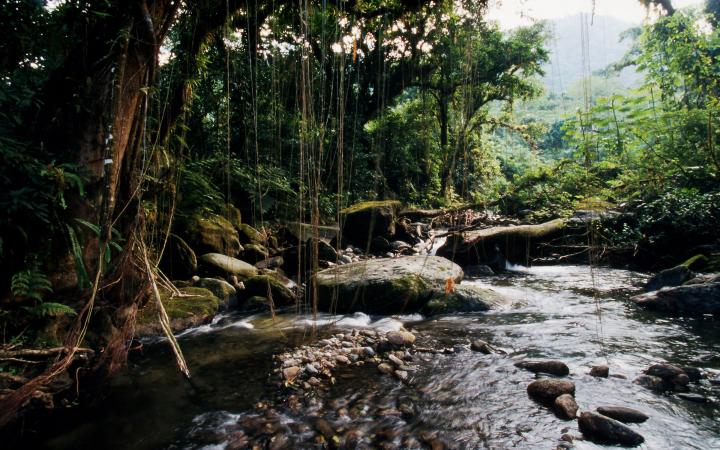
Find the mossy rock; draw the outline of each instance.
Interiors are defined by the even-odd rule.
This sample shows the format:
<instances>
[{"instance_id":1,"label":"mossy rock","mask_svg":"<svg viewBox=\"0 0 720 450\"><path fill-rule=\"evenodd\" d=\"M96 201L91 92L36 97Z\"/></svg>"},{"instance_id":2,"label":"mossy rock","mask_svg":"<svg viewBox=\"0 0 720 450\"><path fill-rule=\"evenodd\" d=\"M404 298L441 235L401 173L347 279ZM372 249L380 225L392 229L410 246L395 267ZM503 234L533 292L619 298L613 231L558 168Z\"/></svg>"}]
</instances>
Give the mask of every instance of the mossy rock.
<instances>
[{"instance_id":1,"label":"mossy rock","mask_svg":"<svg viewBox=\"0 0 720 450\"><path fill-rule=\"evenodd\" d=\"M708 257L702 254L698 254L688 259L680 265L692 271L701 271L709 265L710 261Z\"/></svg>"},{"instance_id":2,"label":"mossy rock","mask_svg":"<svg viewBox=\"0 0 720 450\"><path fill-rule=\"evenodd\" d=\"M240 227L242 223L242 215L240 210L232 204L228 204L224 211L224 215L227 219L236 229Z\"/></svg>"},{"instance_id":3,"label":"mossy rock","mask_svg":"<svg viewBox=\"0 0 720 450\"><path fill-rule=\"evenodd\" d=\"M254 244L263 245L265 240L264 235L257 230L251 226L247 224L240 224L237 229L238 231L240 242L243 244Z\"/></svg>"},{"instance_id":4,"label":"mossy rock","mask_svg":"<svg viewBox=\"0 0 720 450\"><path fill-rule=\"evenodd\" d=\"M400 201L368 201L356 204L340 211L344 237L354 244L363 248L367 247L370 241L375 237L379 236L388 238L395 235L395 227L396 217L401 207Z\"/></svg>"},{"instance_id":5,"label":"mossy rock","mask_svg":"<svg viewBox=\"0 0 720 450\"><path fill-rule=\"evenodd\" d=\"M195 213L187 222L185 232L189 244L193 247L195 251L201 254L208 253L218 253L230 256L236 256L242 251L242 247L240 243L238 232L229 221L220 215L209 213Z\"/></svg>"},{"instance_id":6,"label":"mossy rock","mask_svg":"<svg viewBox=\"0 0 720 450\"><path fill-rule=\"evenodd\" d=\"M263 297L267 297L269 289L275 306L280 307L295 304L296 300L296 295L279 280L271 274L263 274L249 278L243 282L245 286L243 293L246 297L252 297L256 296Z\"/></svg>"},{"instance_id":7,"label":"mossy rock","mask_svg":"<svg viewBox=\"0 0 720 450\"><path fill-rule=\"evenodd\" d=\"M437 292L429 302L423 307L423 312L428 315L474 312L480 312L506 305L510 302L499 293L491 289L470 285L461 284L454 287L454 291L447 295L443 292Z\"/></svg>"},{"instance_id":8,"label":"mossy rock","mask_svg":"<svg viewBox=\"0 0 720 450\"><path fill-rule=\"evenodd\" d=\"M435 291L443 290L448 278L456 283L460 282L463 276L462 269L451 261L440 257L411 256L401 258L368 260L335 267L319 272L316 276L319 295L319 307L325 311L350 312L361 311L366 313L391 314L419 311L432 296Z\"/></svg>"},{"instance_id":9,"label":"mossy rock","mask_svg":"<svg viewBox=\"0 0 720 450\"><path fill-rule=\"evenodd\" d=\"M161 291L161 301L170 320L170 325L173 332L178 332L190 327L197 326L210 321L217 312L221 301L207 289L195 287L178 289L184 296L171 297L168 292ZM137 313L136 335L141 336L162 334L162 330L158 320L158 312L155 300L151 298L151 301Z\"/></svg>"},{"instance_id":10,"label":"mossy rock","mask_svg":"<svg viewBox=\"0 0 720 450\"><path fill-rule=\"evenodd\" d=\"M211 275L220 275L218 276L235 275L241 279L248 278L257 275L258 271L256 267L244 261L229 256L216 253L208 253L200 257L200 261L204 271Z\"/></svg>"},{"instance_id":11,"label":"mossy rock","mask_svg":"<svg viewBox=\"0 0 720 450\"><path fill-rule=\"evenodd\" d=\"M263 260L269 257L269 252L265 246L258 244L250 243L244 245L244 250L242 254L243 259L255 263Z\"/></svg>"}]
</instances>

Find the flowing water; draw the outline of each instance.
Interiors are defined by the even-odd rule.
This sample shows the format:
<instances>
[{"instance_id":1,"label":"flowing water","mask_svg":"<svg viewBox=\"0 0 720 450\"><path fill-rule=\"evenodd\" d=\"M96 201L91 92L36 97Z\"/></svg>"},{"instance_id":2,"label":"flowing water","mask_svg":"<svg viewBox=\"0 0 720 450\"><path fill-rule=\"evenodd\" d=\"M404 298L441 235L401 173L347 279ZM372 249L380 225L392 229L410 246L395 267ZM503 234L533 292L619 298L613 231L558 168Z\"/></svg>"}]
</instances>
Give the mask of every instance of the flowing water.
<instances>
[{"instance_id":1,"label":"flowing water","mask_svg":"<svg viewBox=\"0 0 720 450\"><path fill-rule=\"evenodd\" d=\"M100 399L91 407L71 411L53 436L42 439L45 448L119 448L127 449L244 447L247 432L276 434L270 442L278 448L323 448L314 430L320 416L338 432L337 444L363 448L420 448L436 434L449 448L556 448L563 433L580 436L576 422L562 421L546 408L528 398L525 387L536 375L513 367L513 363L525 357L562 359L569 365L580 410L592 410L601 405L630 406L651 416L646 423L632 426L646 438L643 449L720 448L720 392L706 380L690 388L712 401L704 404L688 402L670 393L657 393L631 383L650 364L665 361L704 368L716 376L720 367L720 327L710 318L669 318L640 311L627 300L646 276L628 271L578 266L522 268L497 277L463 281L492 287L514 301L507 308L484 313L425 318L416 315L393 318L372 318L362 314L335 317L322 315L315 319L301 315L222 317L210 325L188 331L179 338L198 388L190 388L175 372L172 356L164 343L146 342L142 357L135 357L128 374L115 380L106 398ZM380 374L373 365L338 370L335 384L318 397L300 399L302 407L292 407L274 380L272 355L342 330L372 328L387 331L404 326L418 335L418 345L455 349L454 353L417 355L407 385ZM486 355L467 350L468 342L480 338L509 353ZM591 365L608 362L612 374L625 376L600 379L586 375ZM575 441L575 448L603 448L586 441Z\"/></svg>"}]
</instances>

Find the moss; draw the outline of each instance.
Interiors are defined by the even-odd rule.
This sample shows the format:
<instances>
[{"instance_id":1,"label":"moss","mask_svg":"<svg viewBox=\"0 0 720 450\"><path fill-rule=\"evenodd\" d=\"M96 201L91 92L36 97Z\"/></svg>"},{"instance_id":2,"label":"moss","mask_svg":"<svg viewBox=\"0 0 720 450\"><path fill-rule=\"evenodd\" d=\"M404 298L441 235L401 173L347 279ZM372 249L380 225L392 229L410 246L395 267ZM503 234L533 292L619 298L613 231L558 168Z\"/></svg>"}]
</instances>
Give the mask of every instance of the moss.
<instances>
[{"instance_id":1,"label":"moss","mask_svg":"<svg viewBox=\"0 0 720 450\"><path fill-rule=\"evenodd\" d=\"M248 243L257 244L261 244L265 241L263 234L254 228L247 224L240 224L238 227L239 236L243 244Z\"/></svg>"},{"instance_id":2,"label":"moss","mask_svg":"<svg viewBox=\"0 0 720 450\"><path fill-rule=\"evenodd\" d=\"M374 208L388 208L399 209L401 205L401 202L394 200L385 200L383 201L369 201L361 202L344 209L339 212L342 214L347 215L359 212L363 210Z\"/></svg>"},{"instance_id":3,"label":"moss","mask_svg":"<svg viewBox=\"0 0 720 450\"><path fill-rule=\"evenodd\" d=\"M170 297L170 294L166 292L161 292L161 300L171 322L171 326L175 332L177 328L182 328L187 323L200 323L216 313L220 305L220 300L207 289L195 287L179 288L181 293L188 296L174 297ZM151 301L144 308L140 310L137 316L137 324L151 327L157 323L157 308L155 302Z\"/></svg>"},{"instance_id":4,"label":"moss","mask_svg":"<svg viewBox=\"0 0 720 450\"><path fill-rule=\"evenodd\" d=\"M282 282L270 275L265 274L255 276L248 279L243 282L245 286L244 294L249 297L257 296L266 297L268 292L268 286L272 295L274 305L281 306L295 303L295 296L293 292L285 286Z\"/></svg>"},{"instance_id":5,"label":"moss","mask_svg":"<svg viewBox=\"0 0 720 450\"><path fill-rule=\"evenodd\" d=\"M710 261L706 256L702 254L698 254L690 258L680 265L683 266L691 270L695 271L699 271L705 268L709 265Z\"/></svg>"}]
</instances>

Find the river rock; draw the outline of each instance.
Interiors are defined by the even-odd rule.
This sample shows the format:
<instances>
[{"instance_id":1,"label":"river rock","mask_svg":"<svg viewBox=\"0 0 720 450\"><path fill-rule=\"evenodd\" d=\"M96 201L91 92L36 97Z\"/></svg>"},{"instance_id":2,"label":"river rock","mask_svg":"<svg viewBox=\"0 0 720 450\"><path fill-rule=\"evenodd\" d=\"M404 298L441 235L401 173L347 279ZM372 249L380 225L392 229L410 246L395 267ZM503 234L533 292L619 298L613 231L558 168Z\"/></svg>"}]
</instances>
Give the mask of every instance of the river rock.
<instances>
[{"instance_id":1,"label":"river rock","mask_svg":"<svg viewBox=\"0 0 720 450\"><path fill-rule=\"evenodd\" d=\"M639 385L652 390L659 391L663 390L665 385L663 379L659 377L655 376L646 375L642 375L638 377L632 382Z\"/></svg>"},{"instance_id":2,"label":"river rock","mask_svg":"<svg viewBox=\"0 0 720 450\"><path fill-rule=\"evenodd\" d=\"M618 421L597 413L589 412L582 412L578 420L579 429L585 437L596 443L605 444L617 444L629 446L636 446L644 443L644 438L639 434L627 426Z\"/></svg>"},{"instance_id":3,"label":"river rock","mask_svg":"<svg viewBox=\"0 0 720 450\"><path fill-rule=\"evenodd\" d=\"M280 267L284 265L284 260L282 256L277 256L273 257L270 257L256 263L255 266L258 269L275 269Z\"/></svg>"},{"instance_id":4,"label":"river rock","mask_svg":"<svg viewBox=\"0 0 720 450\"><path fill-rule=\"evenodd\" d=\"M650 278L647 282L645 288L647 292L655 291L665 287L673 287L682 285L686 281L693 278L694 274L687 266L682 265L663 270Z\"/></svg>"},{"instance_id":5,"label":"river rock","mask_svg":"<svg viewBox=\"0 0 720 450\"><path fill-rule=\"evenodd\" d=\"M415 335L409 332L405 331L391 331L386 334L386 338L392 345L397 346L412 346L416 339Z\"/></svg>"},{"instance_id":6,"label":"river rock","mask_svg":"<svg viewBox=\"0 0 720 450\"><path fill-rule=\"evenodd\" d=\"M263 234L251 226L247 224L241 224L237 227L239 239L242 244L250 244L248 243L263 245L265 240Z\"/></svg>"},{"instance_id":7,"label":"river rock","mask_svg":"<svg viewBox=\"0 0 720 450\"><path fill-rule=\"evenodd\" d=\"M403 361L396 356L392 354L389 354L388 357L389 360L398 367L402 366L404 365Z\"/></svg>"},{"instance_id":8,"label":"river rock","mask_svg":"<svg viewBox=\"0 0 720 450\"><path fill-rule=\"evenodd\" d=\"M552 403L555 399L561 395L566 394L574 395L575 391L575 385L571 381L547 378L545 379L535 380L528 385L527 390L528 394L532 397L547 403Z\"/></svg>"},{"instance_id":9,"label":"river rock","mask_svg":"<svg viewBox=\"0 0 720 450\"><path fill-rule=\"evenodd\" d=\"M170 320L170 326L173 332L179 332L187 328L200 325L209 322L219 310L220 301L213 293L206 289L198 287L179 288L182 296L171 296L168 292L161 290L161 299L165 310ZM135 334L140 337L159 334L163 332L158 320L158 312L155 300L151 301L138 311Z\"/></svg>"},{"instance_id":10,"label":"river rock","mask_svg":"<svg viewBox=\"0 0 720 450\"><path fill-rule=\"evenodd\" d=\"M212 278L201 278L198 283L199 287L207 289L213 293L220 300L222 305L226 307L231 306L236 300L237 289L224 280Z\"/></svg>"},{"instance_id":11,"label":"river rock","mask_svg":"<svg viewBox=\"0 0 720 450\"><path fill-rule=\"evenodd\" d=\"M576 418L578 410L578 406L573 396L569 394L562 394L555 399L554 404L556 411L560 417L569 420L573 420Z\"/></svg>"},{"instance_id":12,"label":"river rock","mask_svg":"<svg viewBox=\"0 0 720 450\"><path fill-rule=\"evenodd\" d=\"M340 211L342 227L342 235L351 243L362 248L367 248L371 240L377 236L388 238L395 235L395 225L397 213L399 212L401 205L399 201L369 201L356 204Z\"/></svg>"},{"instance_id":13,"label":"river rock","mask_svg":"<svg viewBox=\"0 0 720 450\"><path fill-rule=\"evenodd\" d=\"M253 263L264 260L269 257L269 251L264 246L260 244L249 243L244 245L244 249L242 252L242 258L247 261L253 262Z\"/></svg>"},{"instance_id":14,"label":"river rock","mask_svg":"<svg viewBox=\"0 0 720 450\"><path fill-rule=\"evenodd\" d=\"M452 279L457 283L463 278L463 271L459 266L444 258L428 256L409 256L391 259L372 259L334 267L319 272L316 276L319 293L319 307L326 311L335 311L341 313L359 311L380 314L391 314L420 310L435 292L443 290L447 280Z\"/></svg>"},{"instance_id":15,"label":"river rock","mask_svg":"<svg viewBox=\"0 0 720 450\"><path fill-rule=\"evenodd\" d=\"M596 365L591 367L589 374L592 376L600 378L607 378L609 375L609 366L605 364L600 364L602 365Z\"/></svg>"},{"instance_id":16,"label":"river rock","mask_svg":"<svg viewBox=\"0 0 720 450\"><path fill-rule=\"evenodd\" d=\"M204 214L198 213L189 218L185 226L185 235L189 244L193 248L199 253L216 253L224 255L235 256L239 254L242 249L239 238L238 233L230 222L220 215L214 214Z\"/></svg>"},{"instance_id":17,"label":"river rock","mask_svg":"<svg viewBox=\"0 0 720 450\"><path fill-rule=\"evenodd\" d=\"M643 423L650 417L640 411L631 408L618 406L603 406L597 408L597 412L603 415L624 423Z\"/></svg>"},{"instance_id":18,"label":"river rock","mask_svg":"<svg viewBox=\"0 0 720 450\"><path fill-rule=\"evenodd\" d=\"M377 366L379 371L384 374L390 374L394 372L394 369L390 364L386 363L382 363Z\"/></svg>"},{"instance_id":19,"label":"river rock","mask_svg":"<svg viewBox=\"0 0 720 450\"><path fill-rule=\"evenodd\" d=\"M446 314L464 312L480 312L508 305L510 301L493 289L480 287L473 285L460 284L455 286L452 293L448 294L438 291L423 309L423 312L428 315Z\"/></svg>"},{"instance_id":20,"label":"river rock","mask_svg":"<svg viewBox=\"0 0 720 450\"><path fill-rule=\"evenodd\" d=\"M209 253L201 256L200 261L203 266L208 272L220 275L236 275L238 278L243 279L257 275L258 271L255 267L241 260L232 257L217 253Z\"/></svg>"},{"instance_id":21,"label":"river rock","mask_svg":"<svg viewBox=\"0 0 720 450\"><path fill-rule=\"evenodd\" d=\"M395 369L394 374L399 380L403 381L407 381L408 377L408 372L404 370L396 370Z\"/></svg>"},{"instance_id":22,"label":"river rock","mask_svg":"<svg viewBox=\"0 0 720 450\"><path fill-rule=\"evenodd\" d=\"M493 353L493 349L492 346L485 341L481 340L478 339L471 342L470 348L474 351L476 351L485 354L489 354Z\"/></svg>"},{"instance_id":23,"label":"river rock","mask_svg":"<svg viewBox=\"0 0 720 450\"><path fill-rule=\"evenodd\" d=\"M287 367L282 370L283 377L286 381L291 382L296 378L301 371L301 368L296 366L290 366L292 367Z\"/></svg>"},{"instance_id":24,"label":"river rock","mask_svg":"<svg viewBox=\"0 0 720 450\"><path fill-rule=\"evenodd\" d=\"M676 395L682 399L693 402L698 403L704 403L709 402L707 398L699 394L691 393L680 393Z\"/></svg>"},{"instance_id":25,"label":"river rock","mask_svg":"<svg viewBox=\"0 0 720 450\"><path fill-rule=\"evenodd\" d=\"M294 304L296 300L296 296L294 292L283 284L282 280L278 279L272 272L267 274L257 275L249 278L244 281L245 289L244 294L249 297L254 296L266 296L270 295L275 306L281 307Z\"/></svg>"},{"instance_id":26,"label":"river rock","mask_svg":"<svg viewBox=\"0 0 720 450\"><path fill-rule=\"evenodd\" d=\"M174 234L170 234L160 262L160 267L164 274L173 279L188 279L196 273L198 268L198 261L195 253L189 245L181 238Z\"/></svg>"},{"instance_id":27,"label":"river rock","mask_svg":"<svg viewBox=\"0 0 720 450\"><path fill-rule=\"evenodd\" d=\"M720 314L720 282L713 282L709 283L696 284L667 288L633 297L631 299L634 303L642 307L649 309L677 315L689 315Z\"/></svg>"},{"instance_id":28,"label":"river rock","mask_svg":"<svg viewBox=\"0 0 720 450\"><path fill-rule=\"evenodd\" d=\"M670 364L664 363L656 364L649 367L644 373L647 375L661 378L668 389L681 389L687 386L690 380L688 376L681 367Z\"/></svg>"},{"instance_id":29,"label":"river rock","mask_svg":"<svg viewBox=\"0 0 720 450\"><path fill-rule=\"evenodd\" d=\"M484 265L470 265L465 268L465 272L468 277L483 277L494 276L495 273L490 266Z\"/></svg>"},{"instance_id":30,"label":"river rock","mask_svg":"<svg viewBox=\"0 0 720 450\"><path fill-rule=\"evenodd\" d=\"M521 368L536 373L545 373L558 376L565 376L569 374L569 369L567 365L561 361L553 360L542 360L538 361L522 361L515 363L515 367Z\"/></svg>"}]
</instances>

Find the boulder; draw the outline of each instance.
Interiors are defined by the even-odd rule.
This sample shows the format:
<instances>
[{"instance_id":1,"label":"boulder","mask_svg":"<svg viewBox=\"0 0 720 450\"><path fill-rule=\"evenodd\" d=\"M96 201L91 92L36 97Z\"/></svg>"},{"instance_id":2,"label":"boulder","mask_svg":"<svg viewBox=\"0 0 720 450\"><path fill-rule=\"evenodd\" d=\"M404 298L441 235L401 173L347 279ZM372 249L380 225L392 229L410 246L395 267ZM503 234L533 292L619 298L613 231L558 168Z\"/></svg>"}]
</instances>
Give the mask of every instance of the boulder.
<instances>
[{"instance_id":1,"label":"boulder","mask_svg":"<svg viewBox=\"0 0 720 450\"><path fill-rule=\"evenodd\" d=\"M712 283L695 284L666 288L660 290L639 295L631 298L634 303L642 307L652 310L678 315L689 315L720 314L720 282L710 282Z\"/></svg>"},{"instance_id":2,"label":"boulder","mask_svg":"<svg viewBox=\"0 0 720 450\"><path fill-rule=\"evenodd\" d=\"M493 348L490 344L483 340L478 339L472 341L470 347L474 351L479 352L485 354L490 354L494 353Z\"/></svg>"},{"instance_id":3,"label":"boulder","mask_svg":"<svg viewBox=\"0 0 720 450\"><path fill-rule=\"evenodd\" d=\"M258 269L252 265L238 259L228 256L216 253L209 253L201 256L200 261L205 270L211 274L224 275L235 275L240 279L252 277L258 274Z\"/></svg>"},{"instance_id":4,"label":"boulder","mask_svg":"<svg viewBox=\"0 0 720 450\"><path fill-rule=\"evenodd\" d=\"M296 295L292 290L285 286L283 282L271 274L261 274L247 279L243 282L245 286L244 295L249 297L258 296L271 298L275 307L280 307L295 304L296 300Z\"/></svg>"},{"instance_id":5,"label":"boulder","mask_svg":"<svg viewBox=\"0 0 720 450\"><path fill-rule=\"evenodd\" d=\"M527 264L528 255L535 256L539 254L539 244L555 238L563 234L566 226L566 219L557 219L552 221L536 225L500 226L479 230L475 230L450 234L443 245L437 250L436 254L450 258L464 266L482 264L488 265L497 269L504 269L505 258L516 263Z\"/></svg>"},{"instance_id":6,"label":"boulder","mask_svg":"<svg viewBox=\"0 0 720 450\"><path fill-rule=\"evenodd\" d=\"M463 312L480 312L503 306L509 304L509 300L494 290L473 285L461 284L455 286L452 293L436 292L423 309L423 312L428 315L447 314Z\"/></svg>"},{"instance_id":7,"label":"boulder","mask_svg":"<svg viewBox=\"0 0 720 450\"><path fill-rule=\"evenodd\" d=\"M280 267L284 265L284 260L282 256L274 256L276 257L267 258L261 261L258 261L255 265L256 268L261 269L275 269Z\"/></svg>"},{"instance_id":8,"label":"boulder","mask_svg":"<svg viewBox=\"0 0 720 450\"><path fill-rule=\"evenodd\" d=\"M409 332L405 331L391 331L386 334L387 341L393 345L398 347L405 346L412 346L416 339L415 335Z\"/></svg>"},{"instance_id":9,"label":"boulder","mask_svg":"<svg viewBox=\"0 0 720 450\"><path fill-rule=\"evenodd\" d=\"M322 240L318 240L318 259L323 261L337 262L338 255L334 247ZM312 249L312 239L309 239L306 244L308 249Z\"/></svg>"},{"instance_id":10,"label":"boulder","mask_svg":"<svg viewBox=\"0 0 720 450\"><path fill-rule=\"evenodd\" d=\"M585 437L593 442L601 444L618 444L628 446L638 446L644 442L644 438L639 434L627 426L615 420L597 413L589 412L582 412L578 420L579 429Z\"/></svg>"},{"instance_id":11,"label":"boulder","mask_svg":"<svg viewBox=\"0 0 720 450\"><path fill-rule=\"evenodd\" d=\"M574 395L575 391L575 385L571 381L548 378L536 380L528 384L527 391L529 396L546 403L553 403L556 398L564 394Z\"/></svg>"},{"instance_id":12,"label":"boulder","mask_svg":"<svg viewBox=\"0 0 720 450\"><path fill-rule=\"evenodd\" d=\"M250 244L248 243L263 245L265 241L263 234L251 226L247 224L240 224L238 228L237 228L239 239L242 244Z\"/></svg>"},{"instance_id":13,"label":"boulder","mask_svg":"<svg viewBox=\"0 0 720 450\"><path fill-rule=\"evenodd\" d=\"M236 300L236 296L237 292L236 288L226 281L214 278L201 278L198 283L198 287L206 289L213 293L220 301L222 306L227 307L232 305Z\"/></svg>"},{"instance_id":14,"label":"boulder","mask_svg":"<svg viewBox=\"0 0 720 450\"><path fill-rule=\"evenodd\" d=\"M242 256L245 260L253 263L267 259L269 255L269 251L263 245L250 243L244 245L244 249L242 253Z\"/></svg>"},{"instance_id":15,"label":"boulder","mask_svg":"<svg viewBox=\"0 0 720 450\"><path fill-rule=\"evenodd\" d=\"M603 406L597 408L597 412L603 415L624 423L642 423L648 420L649 416L637 410L631 408L618 406Z\"/></svg>"},{"instance_id":16,"label":"boulder","mask_svg":"<svg viewBox=\"0 0 720 450\"><path fill-rule=\"evenodd\" d=\"M399 201L369 201L356 204L340 211L342 227L342 235L350 242L362 248L367 248L373 237L380 236L387 238L395 235L395 225L396 217L401 205Z\"/></svg>"},{"instance_id":17,"label":"boulder","mask_svg":"<svg viewBox=\"0 0 720 450\"><path fill-rule=\"evenodd\" d=\"M569 374L569 369L567 365L561 361L553 360L537 360L535 361L521 361L514 364L516 367L536 373L544 373L559 376L565 376Z\"/></svg>"},{"instance_id":18,"label":"boulder","mask_svg":"<svg viewBox=\"0 0 720 450\"><path fill-rule=\"evenodd\" d=\"M579 408L573 396L569 394L563 394L554 399L554 406L555 410L560 417L567 420L573 420L576 418Z\"/></svg>"},{"instance_id":19,"label":"boulder","mask_svg":"<svg viewBox=\"0 0 720 450\"><path fill-rule=\"evenodd\" d=\"M494 276L495 273L490 266L484 265L470 265L465 268L465 272L468 277L481 277Z\"/></svg>"},{"instance_id":20,"label":"boulder","mask_svg":"<svg viewBox=\"0 0 720 450\"><path fill-rule=\"evenodd\" d=\"M220 300L209 290L197 287L179 288L182 295L173 297L165 291L161 291L161 301L170 320L170 325L173 332L178 332L190 327L197 326L212 320L220 306ZM155 301L151 300L142 308L138 311L135 335L140 336L157 335L163 332L158 319L158 311Z\"/></svg>"},{"instance_id":21,"label":"boulder","mask_svg":"<svg viewBox=\"0 0 720 450\"><path fill-rule=\"evenodd\" d=\"M164 274L171 279L178 279L183 280L188 279L194 275L198 268L198 261L195 253L189 245L181 238L174 234L170 234L160 262L160 267Z\"/></svg>"},{"instance_id":22,"label":"boulder","mask_svg":"<svg viewBox=\"0 0 720 450\"><path fill-rule=\"evenodd\" d=\"M188 244L200 254L207 253L217 253L232 256L238 255L242 249L239 239L238 233L230 222L221 216L214 214L206 214L198 213L189 218L184 229Z\"/></svg>"},{"instance_id":23,"label":"boulder","mask_svg":"<svg viewBox=\"0 0 720 450\"><path fill-rule=\"evenodd\" d=\"M664 390L664 383L662 378L655 376L645 375L641 375L632 382L634 383L651 390L660 391Z\"/></svg>"},{"instance_id":24,"label":"boulder","mask_svg":"<svg viewBox=\"0 0 720 450\"><path fill-rule=\"evenodd\" d=\"M319 307L325 311L350 312L360 311L369 313L388 314L420 310L432 296L434 292L443 290L448 279L458 282L463 278L463 271L459 266L448 260L440 257L409 256L392 259L372 259L334 267L318 272L316 278L319 294Z\"/></svg>"},{"instance_id":25,"label":"boulder","mask_svg":"<svg viewBox=\"0 0 720 450\"><path fill-rule=\"evenodd\" d=\"M646 293L647 292L655 291L665 287L673 287L681 285L694 277L694 273L686 266L680 265L666 270L664 270L651 277L647 282L645 286Z\"/></svg>"}]
</instances>

